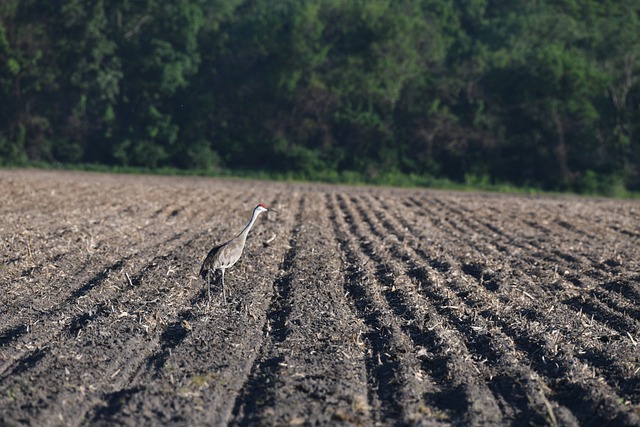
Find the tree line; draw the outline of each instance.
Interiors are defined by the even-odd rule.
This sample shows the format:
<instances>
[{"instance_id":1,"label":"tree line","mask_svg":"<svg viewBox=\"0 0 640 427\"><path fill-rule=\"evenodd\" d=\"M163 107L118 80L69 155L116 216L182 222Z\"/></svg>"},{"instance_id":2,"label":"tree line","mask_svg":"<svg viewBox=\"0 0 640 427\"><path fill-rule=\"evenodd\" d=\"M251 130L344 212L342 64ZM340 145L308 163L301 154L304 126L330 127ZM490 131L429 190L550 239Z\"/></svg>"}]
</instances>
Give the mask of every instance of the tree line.
<instances>
[{"instance_id":1,"label":"tree line","mask_svg":"<svg viewBox=\"0 0 640 427\"><path fill-rule=\"evenodd\" d=\"M593 191L604 188L640 189L640 0L275 0L148 0L135 2L127 0L2 0L0 12L0 163L13 164L33 161L195 169L225 169L288 172L310 178L329 173L353 172L368 178L393 173L440 177L458 181L491 181L561 190Z\"/></svg>"}]
</instances>

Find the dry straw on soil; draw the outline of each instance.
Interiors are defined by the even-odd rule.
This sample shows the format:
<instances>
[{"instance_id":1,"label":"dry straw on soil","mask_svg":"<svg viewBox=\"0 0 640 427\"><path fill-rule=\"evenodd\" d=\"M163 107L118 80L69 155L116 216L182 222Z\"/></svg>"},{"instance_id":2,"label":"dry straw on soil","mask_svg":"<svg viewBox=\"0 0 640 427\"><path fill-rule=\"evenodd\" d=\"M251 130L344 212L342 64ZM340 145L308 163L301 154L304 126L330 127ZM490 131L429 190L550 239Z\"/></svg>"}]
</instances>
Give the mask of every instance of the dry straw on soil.
<instances>
[{"instance_id":1,"label":"dry straw on soil","mask_svg":"<svg viewBox=\"0 0 640 427\"><path fill-rule=\"evenodd\" d=\"M298 185L248 181L0 170L0 414L5 425L403 425L640 425L640 206L639 202L565 197L532 197L407 190ZM257 220L241 261L228 274L229 305L217 297L207 311L206 292L196 273L211 244L235 236L259 201L279 210Z\"/></svg>"}]
</instances>

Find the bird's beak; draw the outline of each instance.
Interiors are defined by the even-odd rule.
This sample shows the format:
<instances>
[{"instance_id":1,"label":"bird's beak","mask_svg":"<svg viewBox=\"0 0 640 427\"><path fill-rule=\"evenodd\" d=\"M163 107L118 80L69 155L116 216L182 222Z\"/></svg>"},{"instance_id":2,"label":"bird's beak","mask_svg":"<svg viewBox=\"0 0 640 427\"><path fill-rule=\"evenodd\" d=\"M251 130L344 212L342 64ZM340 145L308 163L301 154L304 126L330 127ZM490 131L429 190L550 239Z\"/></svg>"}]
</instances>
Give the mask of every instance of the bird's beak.
<instances>
[{"instance_id":1,"label":"bird's beak","mask_svg":"<svg viewBox=\"0 0 640 427\"><path fill-rule=\"evenodd\" d=\"M278 213L278 211L274 209L269 208L268 211L269 212L273 212Z\"/></svg>"}]
</instances>

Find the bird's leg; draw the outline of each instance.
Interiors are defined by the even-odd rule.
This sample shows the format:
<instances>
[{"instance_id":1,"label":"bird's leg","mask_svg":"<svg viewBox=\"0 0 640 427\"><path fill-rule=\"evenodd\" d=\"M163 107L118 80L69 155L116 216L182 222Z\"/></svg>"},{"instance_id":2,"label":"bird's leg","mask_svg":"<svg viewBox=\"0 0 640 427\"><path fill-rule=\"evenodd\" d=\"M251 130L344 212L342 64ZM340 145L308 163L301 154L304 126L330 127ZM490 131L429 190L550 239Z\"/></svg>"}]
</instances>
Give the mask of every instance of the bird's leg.
<instances>
[{"instance_id":1,"label":"bird's leg","mask_svg":"<svg viewBox=\"0 0 640 427\"><path fill-rule=\"evenodd\" d=\"M210 275L211 277L211 272L209 269L207 272L207 281L208 289L207 287L208 293L208 297L207 310L210 306L211 298L211 280Z\"/></svg>"},{"instance_id":2,"label":"bird's leg","mask_svg":"<svg viewBox=\"0 0 640 427\"><path fill-rule=\"evenodd\" d=\"M227 304L226 293L224 285L224 276L225 270L223 269L221 270L222 274L222 284L223 296L223 300L225 305Z\"/></svg>"}]
</instances>

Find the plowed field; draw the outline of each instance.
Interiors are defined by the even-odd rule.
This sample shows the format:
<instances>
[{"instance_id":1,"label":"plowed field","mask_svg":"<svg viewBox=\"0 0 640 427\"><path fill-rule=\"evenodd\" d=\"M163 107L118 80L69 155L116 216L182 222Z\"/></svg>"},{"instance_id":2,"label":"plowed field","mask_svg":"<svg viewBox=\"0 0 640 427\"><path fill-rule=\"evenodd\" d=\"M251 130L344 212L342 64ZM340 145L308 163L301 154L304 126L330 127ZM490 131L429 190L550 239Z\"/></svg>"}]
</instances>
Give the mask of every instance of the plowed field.
<instances>
[{"instance_id":1,"label":"plowed field","mask_svg":"<svg viewBox=\"0 0 640 427\"><path fill-rule=\"evenodd\" d=\"M0 416L2 425L367 425L640 425L640 206L639 202L556 196L535 197L414 190L359 188L249 181L10 170L0 170ZM212 305L206 308L207 293L196 273L212 245L236 236L259 201L279 211L263 214L252 228L243 257L224 277L230 300L224 305L219 284L214 287Z\"/></svg>"}]
</instances>

